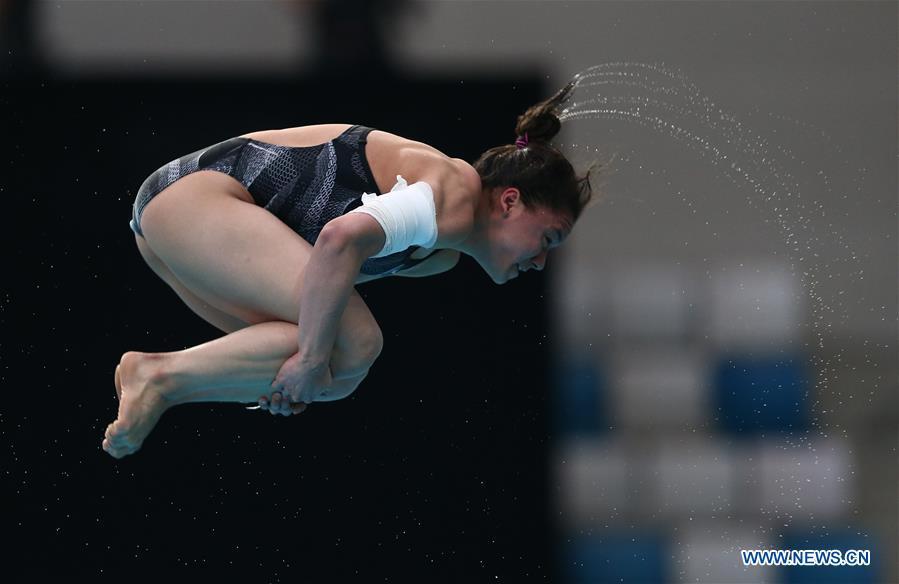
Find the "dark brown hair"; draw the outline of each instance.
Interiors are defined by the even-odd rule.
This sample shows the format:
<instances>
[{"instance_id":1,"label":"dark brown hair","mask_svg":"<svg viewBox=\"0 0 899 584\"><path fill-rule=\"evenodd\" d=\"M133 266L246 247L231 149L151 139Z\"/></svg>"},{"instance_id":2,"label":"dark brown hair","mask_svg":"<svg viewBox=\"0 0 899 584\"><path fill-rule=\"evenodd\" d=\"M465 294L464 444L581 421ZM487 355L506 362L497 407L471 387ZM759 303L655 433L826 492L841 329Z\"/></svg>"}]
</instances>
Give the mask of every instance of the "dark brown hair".
<instances>
[{"instance_id":1,"label":"dark brown hair","mask_svg":"<svg viewBox=\"0 0 899 584\"><path fill-rule=\"evenodd\" d=\"M481 155L473 165L481 177L482 185L486 189L514 187L520 191L522 202L527 209L545 208L555 212L565 212L574 223L593 197L590 174L600 163L593 163L584 176L578 176L567 158L548 142L560 131L559 109L574 89L574 80L552 97L531 107L517 119L516 132L520 139L527 134L528 144L522 148L512 144L492 148Z\"/></svg>"}]
</instances>

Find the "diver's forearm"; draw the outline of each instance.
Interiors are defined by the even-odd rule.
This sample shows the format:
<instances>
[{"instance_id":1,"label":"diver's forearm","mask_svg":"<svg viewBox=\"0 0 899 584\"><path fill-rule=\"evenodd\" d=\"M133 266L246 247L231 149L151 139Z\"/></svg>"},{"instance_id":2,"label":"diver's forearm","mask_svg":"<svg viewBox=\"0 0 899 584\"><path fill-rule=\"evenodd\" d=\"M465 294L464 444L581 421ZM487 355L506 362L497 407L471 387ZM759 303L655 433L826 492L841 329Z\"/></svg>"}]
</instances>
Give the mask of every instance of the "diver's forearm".
<instances>
[{"instance_id":1,"label":"diver's forearm","mask_svg":"<svg viewBox=\"0 0 899 584\"><path fill-rule=\"evenodd\" d=\"M328 366L333 351L341 318L346 308L357 275L364 259L359 250L351 241L324 229L316 242L304 272L298 319L298 350L304 362L314 366Z\"/></svg>"}]
</instances>

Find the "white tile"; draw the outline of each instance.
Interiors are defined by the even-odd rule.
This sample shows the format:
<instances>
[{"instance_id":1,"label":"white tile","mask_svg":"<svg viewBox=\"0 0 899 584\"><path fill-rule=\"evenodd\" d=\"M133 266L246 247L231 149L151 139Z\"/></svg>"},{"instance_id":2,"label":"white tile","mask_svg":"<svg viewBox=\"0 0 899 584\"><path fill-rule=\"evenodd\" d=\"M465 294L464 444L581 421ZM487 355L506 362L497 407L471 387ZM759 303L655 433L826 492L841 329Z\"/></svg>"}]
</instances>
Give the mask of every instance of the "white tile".
<instances>
[{"instance_id":1,"label":"white tile","mask_svg":"<svg viewBox=\"0 0 899 584\"><path fill-rule=\"evenodd\" d=\"M644 428L650 430L659 430L694 427L708 418L710 385L708 360L702 351L667 344L654 347L644 347L618 351L610 361L608 384L610 388L610 404L616 425L626 428Z\"/></svg>"},{"instance_id":2,"label":"white tile","mask_svg":"<svg viewBox=\"0 0 899 584\"><path fill-rule=\"evenodd\" d=\"M740 550L769 549L773 548L767 526L749 527L746 522L722 521L703 522L681 522L670 536L672 555L669 571L675 582L697 582L723 584L778 582L777 568L767 566L743 566Z\"/></svg>"},{"instance_id":3,"label":"white tile","mask_svg":"<svg viewBox=\"0 0 899 584\"><path fill-rule=\"evenodd\" d=\"M652 456L647 460L649 484L641 503L641 511L657 518L685 519L729 513L732 506L736 467L731 450L727 445L712 438L685 436L670 436L660 438Z\"/></svg>"},{"instance_id":4,"label":"white tile","mask_svg":"<svg viewBox=\"0 0 899 584\"><path fill-rule=\"evenodd\" d=\"M611 316L614 332L622 338L683 338L689 334L691 326L691 306L696 302L687 269L671 265L642 264L621 269L611 276Z\"/></svg>"},{"instance_id":5,"label":"white tile","mask_svg":"<svg viewBox=\"0 0 899 584\"><path fill-rule=\"evenodd\" d=\"M851 452L848 442L835 438L823 439L801 444L788 444L773 438L760 442L758 449L758 505L763 512L790 521L811 522L843 517L852 508L854 495Z\"/></svg>"},{"instance_id":6,"label":"white tile","mask_svg":"<svg viewBox=\"0 0 899 584\"><path fill-rule=\"evenodd\" d=\"M785 344L797 341L800 337L804 297L798 277L781 264L764 261L746 261L726 265L713 272L709 283L707 307L709 339L721 348L736 349L759 347L765 348L775 344Z\"/></svg>"},{"instance_id":7,"label":"white tile","mask_svg":"<svg viewBox=\"0 0 899 584\"><path fill-rule=\"evenodd\" d=\"M755 440L739 439L728 443L728 447L735 469L732 493L733 499L731 510L732 514L743 517L761 517L759 502L760 492L758 447Z\"/></svg>"},{"instance_id":8,"label":"white tile","mask_svg":"<svg viewBox=\"0 0 899 584\"><path fill-rule=\"evenodd\" d=\"M557 452L555 462L556 508L559 512L565 525L572 527L595 524L614 519L625 511L628 504L628 458L619 443L597 438L572 440L564 444Z\"/></svg>"},{"instance_id":9,"label":"white tile","mask_svg":"<svg viewBox=\"0 0 899 584\"><path fill-rule=\"evenodd\" d=\"M608 314L609 308L607 275L588 262L567 258L559 267L556 277L551 281L552 291L551 297L553 317L552 321L567 350L588 350L592 347L608 342L610 330Z\"/></svg>"}]
</instances>

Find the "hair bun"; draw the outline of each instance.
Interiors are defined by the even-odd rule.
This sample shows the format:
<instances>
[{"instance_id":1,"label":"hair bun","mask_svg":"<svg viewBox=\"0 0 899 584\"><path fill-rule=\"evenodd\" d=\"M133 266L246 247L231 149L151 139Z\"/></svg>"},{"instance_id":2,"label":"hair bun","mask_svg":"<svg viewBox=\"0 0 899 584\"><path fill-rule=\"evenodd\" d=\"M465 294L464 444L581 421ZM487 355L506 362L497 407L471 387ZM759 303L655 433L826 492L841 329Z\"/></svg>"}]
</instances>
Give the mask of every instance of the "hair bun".
<instances>
[{"instance_id":1,"label":"hair bun","mask_svg":"<svg viewBox=\"0 0 899 584\"><path fill-rule=\"evenodd\" d=\"M558 117L560 107L570 96L574 88L575 82L571 82L550 98L531 107L523 114L518 117L516 127L516 135L521 136L527 133L531 142L549 142L561 130L561 123Z\"/></svg>"}]
</instances>

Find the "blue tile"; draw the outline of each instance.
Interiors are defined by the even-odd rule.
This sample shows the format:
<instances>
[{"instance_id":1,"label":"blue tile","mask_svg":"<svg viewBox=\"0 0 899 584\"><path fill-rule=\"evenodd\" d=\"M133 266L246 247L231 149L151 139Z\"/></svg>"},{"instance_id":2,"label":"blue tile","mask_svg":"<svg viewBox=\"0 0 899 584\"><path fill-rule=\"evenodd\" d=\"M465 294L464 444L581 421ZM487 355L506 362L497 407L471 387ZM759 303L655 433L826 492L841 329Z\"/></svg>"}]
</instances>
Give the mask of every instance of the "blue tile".
<instances>
[{"instance_id":1,"label":"blue tile","mask_svg":"<svg viewBox=\"0 0 899 584\"><path fill-rule=\"evenodd\" d=\"M831 531L821 534L794 532L786 533L781 540L780 549L803 550L838 550L842 552L849 550L870 550L871 566L787 566L780 568L785 584L833 584L837 583L874 584L884 581L879 569L878 559L881 555L875 539L855 532Z\"/></svg>"},{"instance_id":2,"label":"blue tile","mask_svg":"<svg viewBox=\"0 0 899 584\"><path fill-rule=\"evenodd\" d=\"M637 534L633 535L617 533L577 537L565 545L562 560L564 581L571 584L635 583L653 583L666 581L666 547L661 536L653 534Z\"/></svg>"},{"instance_id":3,"label":"blue tile","mask_svg":"<svg viewBox=\"0 0 899 584\"><path fill-rule=\"evenodd\" d=\"M809 428L809 401L808 390L810 386L804 357L771 357L731 356L722 358L719 362L713 375L714 415L722 431L735 433L788 432L806 432Z\"/></svg>"},{"instance_id":4,"label":"blue tile","mask_svg":"<svg viewBox=\"0 0 899 584\"><path fill-rule=\"evenodd\" d=\"M605 426L602 408L604 385L598 367L586 359L572 359L562 363L557 363L554 368L553 391L553 419L555 432L562 436L599 434Z\"/></svg>"}]
</instances>

